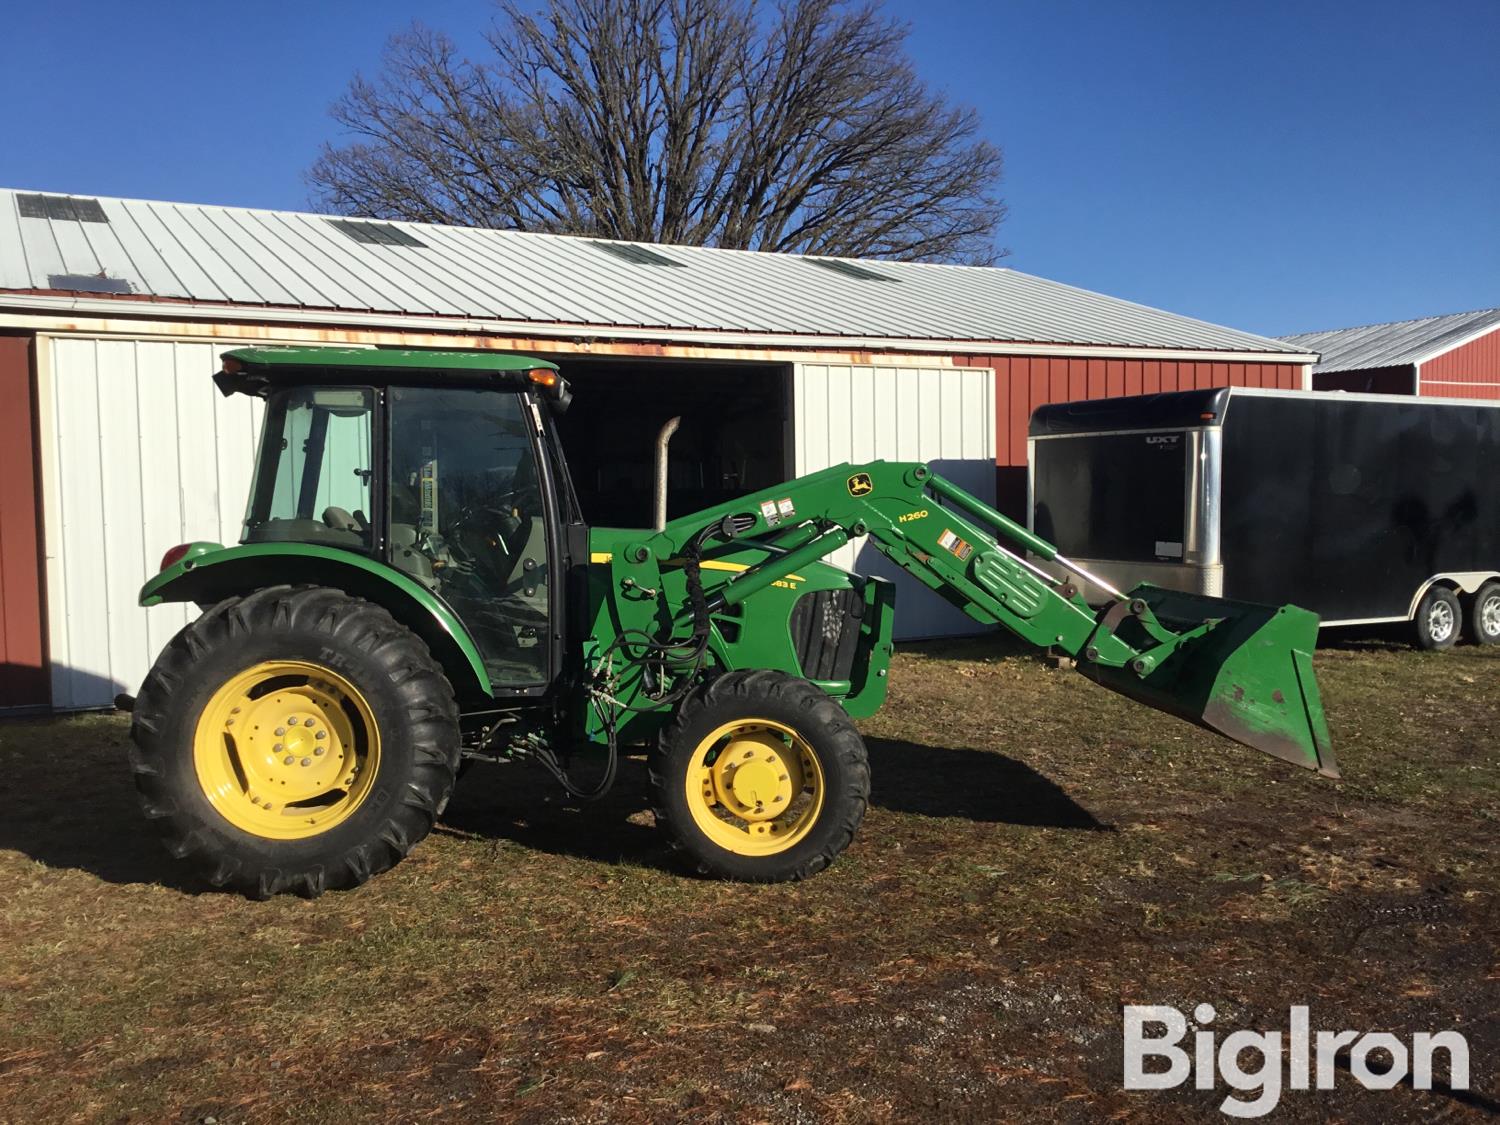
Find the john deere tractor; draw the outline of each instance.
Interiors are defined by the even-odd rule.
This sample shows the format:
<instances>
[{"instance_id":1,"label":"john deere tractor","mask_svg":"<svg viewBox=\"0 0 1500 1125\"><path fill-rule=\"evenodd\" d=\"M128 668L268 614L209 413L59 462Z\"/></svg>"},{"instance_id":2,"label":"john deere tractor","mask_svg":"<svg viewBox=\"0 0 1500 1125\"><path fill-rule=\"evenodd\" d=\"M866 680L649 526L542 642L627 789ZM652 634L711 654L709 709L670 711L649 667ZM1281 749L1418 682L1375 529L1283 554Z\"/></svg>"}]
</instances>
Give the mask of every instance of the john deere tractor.
<instances>
[{"instance_id":1,"label":"john deere tractor","mask_svg":"<svg viewBox=\"0 0 1500 1125\"><path fill-rule=\"evenodd\" d=\"M823 869L850 844L866 808L870 772L855 722L882 705L892 649L893 585L819 561L859 537L980 623L1001 625L1033 645L1065 651L1096 682L1308 768L1336 774L1311 661L1318 621L1312 613L1186 595L1147 586L1113 596L1099 611L1037 561L1084 574L1050 545L919 463L841 465L644 530L586 526L553 423L571 395L553 364L494 353L281 348L229 351L215 380L222 392L265 399L264 428L240 544L193 542L169 550L140 603L195 602L203 612L166 646L133 702L133 769L144 809L174 855L198 866L212 883L258 896L354 887L401 860L441 815L465 756L532 761L584 800L608 790L622 749L646 746L655 819L694 870L714 876L764 882L802 878Z\"/></svg>"}]
</instances>

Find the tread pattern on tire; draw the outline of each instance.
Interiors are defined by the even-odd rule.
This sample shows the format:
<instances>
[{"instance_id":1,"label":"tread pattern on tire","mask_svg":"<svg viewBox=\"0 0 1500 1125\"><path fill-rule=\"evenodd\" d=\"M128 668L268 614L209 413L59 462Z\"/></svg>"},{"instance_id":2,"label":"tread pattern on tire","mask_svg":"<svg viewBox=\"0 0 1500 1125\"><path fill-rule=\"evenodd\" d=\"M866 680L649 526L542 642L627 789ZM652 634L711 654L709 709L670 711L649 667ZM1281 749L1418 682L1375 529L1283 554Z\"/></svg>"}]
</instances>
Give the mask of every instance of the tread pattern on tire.
<instances>
[{"instance_id":1,"label":"tread pattern on tire","mask_svg":"<svg viewBox=\"0 0 1500 1125\"><path fill-rule=\"evenodd\" d=\"M761 669L731 672L718 677L688 696L661 734L648 759L651 802L658 826L665 830L675 851L696 874L747 882L779 882L805 879L827 868L851 843L868 807L870 783L867 753L862 737L841 706L813 683L778 671ZM807 837L786 852L762 857L746 857L727 852L708 841L684 811L672 808L683 786L683 773L697 746L692 730L712 714L714 726L738 716L778 718L766 708L778 711L814 747L829 783L820 820Z\"/></svg>"},{"instance_id":2,"label":"tread pattern on tire","mask_svg":"<svg viewBox=\"0 0 1500 1125\"><path fill-rule=\"evenodd\" d=\"M452 790L460 754L458 710L451 685L423 642L377 605L326 587L280 585L222 601L182 629L165 647L139 692L133 714L130 765L145 815L154 822L169 853L194 865L212 885L263 898L289 891L313 898L325 890L349 889L392 867L428 834ZM381 710L403 719L394 729L383 723L382 743L396 753L383 755L382 770L409 748L401 797L367 813L365 807L327 833L282 849L234 828L216 814L186 780L192 769L192 734L200 713L181 714L182 696L203 689L201 665L266 635L316 640L331 649L354 653L380 677ZM358 840L347 839L350 822L366 825Z\"/></svg>"},{"instance_id":3,"label":"tread pattern on tire","mask_svg":"<svg viewBox=\"0 0 1500 1125\"><path fill-rule=\"evenodd\" d=\"M1465 610L1466 631L1473 642L1484 646L1500 644L1500 637L1486 634L1482 617L1482 607L1484 602L1500 591L1500 583L1492 580L1483 584L1468 601Z\"/></svg>"}]
</instances>

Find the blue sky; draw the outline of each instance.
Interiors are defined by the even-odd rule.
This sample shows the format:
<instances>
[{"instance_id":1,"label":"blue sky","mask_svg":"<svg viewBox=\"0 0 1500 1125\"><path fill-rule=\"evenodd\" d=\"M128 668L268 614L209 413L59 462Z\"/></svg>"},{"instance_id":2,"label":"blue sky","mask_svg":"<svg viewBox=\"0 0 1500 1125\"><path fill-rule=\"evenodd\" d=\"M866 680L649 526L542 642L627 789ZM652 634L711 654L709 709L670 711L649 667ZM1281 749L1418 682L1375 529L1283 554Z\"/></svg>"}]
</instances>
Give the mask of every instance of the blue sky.
<instances>
[{"instance_id":1,"label":"blue sky","mask_svg":"<svg viewBox=\"0 0 1500 1125\"><path fill-rule=\"evenodd\" d=\"M1252 331L1279 334L1500 306L1500 0L1302 0L1070 0L970 3L947 0L888 0L887 9L912 25L911 52L926 78L980 111L988 136L1006 150L1009 217L1000 234L1014 268ZM0 160L0 186L280 208L306 206L302 174L323 139L338 139L325 111L356 69L374 70L385 37L415 17L470 41L492 12L486 0L213 3L82 1L69 6L11 5L0 20L12 47L0 72L0 98L8 109Z\"/></svg>"}]
</instances>

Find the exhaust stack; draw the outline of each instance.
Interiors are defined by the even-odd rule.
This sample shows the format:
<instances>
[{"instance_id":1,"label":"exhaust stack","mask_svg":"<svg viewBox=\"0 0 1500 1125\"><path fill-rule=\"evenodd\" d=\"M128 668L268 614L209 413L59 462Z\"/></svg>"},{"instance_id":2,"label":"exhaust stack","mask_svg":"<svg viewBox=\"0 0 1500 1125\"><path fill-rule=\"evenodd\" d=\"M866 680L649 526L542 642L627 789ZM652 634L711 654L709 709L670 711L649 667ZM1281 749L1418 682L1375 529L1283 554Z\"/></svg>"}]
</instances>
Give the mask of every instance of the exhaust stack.
<instances>
[{"instance_id":1,"label":"exhaust stack","mask_svg":"<svg viewBox=\"0 0 1500 1125\"><path fill-rule=\"evenodd\" d=\"M655 444L653 528L659 532L665 528L667 520L667 494L669 465L668 450L671 438L680 426L681 418L677 416L667 421L660 429Z\"/></svg>"}]
</instances>

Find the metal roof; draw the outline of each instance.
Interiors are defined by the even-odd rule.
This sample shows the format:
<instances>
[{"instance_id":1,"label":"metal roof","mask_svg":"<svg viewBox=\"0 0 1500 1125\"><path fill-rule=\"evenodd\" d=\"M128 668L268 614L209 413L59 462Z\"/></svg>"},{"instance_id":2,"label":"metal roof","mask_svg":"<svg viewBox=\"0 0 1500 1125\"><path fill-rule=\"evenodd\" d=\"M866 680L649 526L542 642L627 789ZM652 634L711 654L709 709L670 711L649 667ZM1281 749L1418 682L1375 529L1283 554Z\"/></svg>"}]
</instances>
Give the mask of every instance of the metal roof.
<instances>
[{"instance_id":1,"label":"metal roof","mask_svg":"<svg viewBox=\"0 0 1500 1125\"><path fill-rule=\"evenodd\" d=\"M1286 336L1281 338L1285 343L1321 355L1321 360L1314 368L1314 373L1335 372L1404 365L1425 362L1500 325L1500 307L1406 321Z\"/></svg>"},{"instance_id":2,"label":"metal roof","mask_svg":"<svg viewBox=\"0 0 1500 1125\"><path fill-rule=\"evenodd\" d=\"M336 313L479 319L515 327L561 325L658 331L664 340L689 331L837 340L1004 342L1261 353L1289 362L1304 352L1287 344L1002 268L830 259L697 247L610 243L590 238L150 201L46 195L0 189L0 290L79 295L73 307L114 305L142 297L178 303L177 315L214 316L213 308L185 312L182 302L317 311L322 322L337 322ZM14 308L21 297L3 297Z\"/></svg>"}]
</instances>

